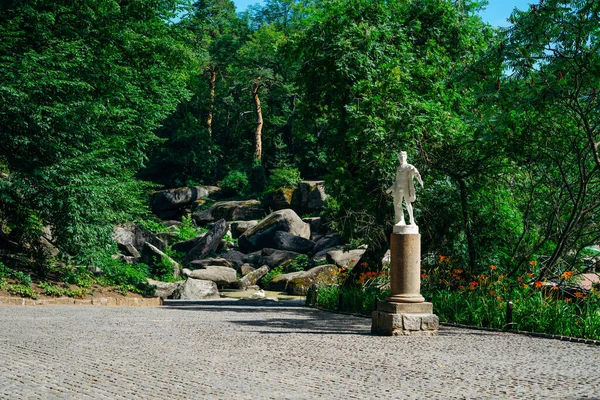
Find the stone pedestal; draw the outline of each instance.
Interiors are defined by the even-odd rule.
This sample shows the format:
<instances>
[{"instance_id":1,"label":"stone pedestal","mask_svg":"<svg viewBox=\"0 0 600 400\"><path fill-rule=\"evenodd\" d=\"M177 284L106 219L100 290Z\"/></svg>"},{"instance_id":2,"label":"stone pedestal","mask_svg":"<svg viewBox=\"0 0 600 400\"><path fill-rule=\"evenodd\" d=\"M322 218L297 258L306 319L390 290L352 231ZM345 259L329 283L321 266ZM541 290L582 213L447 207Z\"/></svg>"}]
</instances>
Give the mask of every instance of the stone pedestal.
<instances>
[{"instance_id":1,"label":"stone pedestal","mask_svg":"<svg viewBox=\"0 0 600 400\"><path fill-rule=\"evenodd\" d=\"M384 302L379 302L377 310L372 313L372 333L382 335L392 336L403 335L433 335L437 332L439 324L438 318L433 312L433 305L425 300L420 293L420 272L421 253L420 249L421 237L418 233L404 233L405 229L395 229L391 239L391 256L390 273L391 293Z\"/></svg>"}]
</instances>

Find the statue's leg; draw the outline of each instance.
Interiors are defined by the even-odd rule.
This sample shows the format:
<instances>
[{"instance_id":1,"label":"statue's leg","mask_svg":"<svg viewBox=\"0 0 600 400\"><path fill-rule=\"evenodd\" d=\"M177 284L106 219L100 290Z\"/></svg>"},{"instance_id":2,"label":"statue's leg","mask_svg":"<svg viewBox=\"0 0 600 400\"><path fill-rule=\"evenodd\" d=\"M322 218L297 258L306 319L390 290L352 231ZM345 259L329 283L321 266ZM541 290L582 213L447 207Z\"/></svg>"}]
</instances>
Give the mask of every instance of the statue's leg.
<instances>
[{"instance_id":1,"label":"statue's leg","mask_svg":"<svg viewBox=\"0 0 600 400\"><path fill-rule=\"evenodd\" d=\"M399 222L397 222L401 225L405 225L406 224L405 221L404 212L402 206L402 200L403 198L401 197L397 208L399 212Z\"/></svg>"},{"instance_id":2,"label":"statue's leg","mask_svg":"<svg viewBox=\"0 0 600 400\"><path fill-rule=\"evenodd\" d=\"M414 225L415 224L413 214L413 208L410 202L407 201L406 204L407 209L409 217L409 223L410 225Z\"/></svg>"},{"instance_id":3,"label":"statue's leg","mask_svg":"<svg viewBox=\"0 0 600 400\"><path fill-rule=\"evenodd\" d=\"M402 205L400 202L398 205L397 201L394 205L395 217L395 224L399 223L401 219L402 217L403 219Z\"/></svg>"}]
</instances>

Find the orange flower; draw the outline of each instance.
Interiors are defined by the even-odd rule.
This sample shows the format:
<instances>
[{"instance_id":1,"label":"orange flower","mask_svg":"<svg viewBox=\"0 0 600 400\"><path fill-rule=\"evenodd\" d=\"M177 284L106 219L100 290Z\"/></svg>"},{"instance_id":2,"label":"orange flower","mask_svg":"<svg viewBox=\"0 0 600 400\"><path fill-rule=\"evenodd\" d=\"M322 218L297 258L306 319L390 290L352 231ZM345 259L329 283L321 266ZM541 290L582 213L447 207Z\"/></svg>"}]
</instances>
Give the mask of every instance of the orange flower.
<instances>
[{"instance_id":1,"label":"orange flower","mask_svg":"<svg viewBox=\"0 0 600 400\"><path fill-rule=\"evenodd\" d=\"M504 278L504 275L499 275L498 278L498 280L500 280Z\"/></svg>"},{"instance_id":2,"label":"orange flower","mask_svg":"<svg viewBox=\"0 0 600 400\"><path fill-rule=\"evenodd\" d=\"M365 267L369 264L365 261L361 263L360 265L361 267Z\"/></svg>"},{"instance_id":3,"label":"orange flower","mask_svg":"<svg viewBox=\"0 0 600 400\"><path fill-rule=\"evenodd\" d=\"M521 285L524 286L522 287L526 289L529 288L529 285L525 284Z\"/></svg>"},{"instance_id":4,"label":"orange flower","mask_svg":"<svg viewBox=\"0 0 600 400\"><path fill-rule=\"evenodd\" d=\"M443 263L448 263L450 260L450 258L446 256L440 255L439 258L440 262Z\"/></svg>"},{"instance_id":5,"label":"orange flower","mask_svg":"<svg viewBox=\"0 0 600 400\"><path fill-rule=\"evenodd\" d=\"M519 277L517 278L518 282L523 282L523 278L521 277Z\"/></svg>"},{"instance_id":6,"label":"orange flower","mask_svg":"<svg viewBox=\"0 0 600 400\"><path fill-rule=\"evenodd\" d=\"M490 269L492 270L496 270L497 268L498 267L494 265L490 265Z\"/></svg>"},{"instance_id":7,"label":"orange flower","mask_svg":"<svg viewBox=\"0 0 600 400\"><path fill-rule=\"evenodd\" d=\"M462 274L463 272L463 270L462 269L458 269L454 271L457 273L455 274Z\"/></svg>"},{"instance_id":8,"label":"orange flower","mask_svg":"<svg viewBox=\"0 0 600 400\"><path fill-rule=\"evenodd\" d=\"M491 291L490 289L489 294L494 295L496 294L496 292L492 290Z\"/></svg>"},{"instance_id":9,"label":"orange flower","mask_svg":"<svg viewBox=\"0 0 600 400\"><path fill-rule=\"evenodd\" d=\"M568 279L572 277L573 273L573 271L567 271L565 272L561 275L563 279Z\"/></svg>"},{"instance_id":10,"label":"orange flower","mask_svg":"<svg viewBox=\"0 0 600 400\"><path fill-rule=\"evenodd\" d=\"M531 279L534 275L533 273L528 273L528 275Z\"/></svg>"},{"instance_id":11,"label":"orange flower","mask_svg":"<svg viewBox=\"0 0 600 400\"><path fill-rule=\"evenodd\" d=\"M427 276L424 272L423 274L422 272L421 277L423 279L427 278Z\"/></svg>"},{"instance_id":12,"label":"orange flower","mask_svg":"<svg viewBox=\"0 0 600 400\"><path fill-rule=\"evenodd\" d=\"M553 285L551 288L551 290L558 290L558 286L557 285Z\"/></svg>"},{"instance_id":13,"label":"orange flower","mask_svg":"<svg viewBox=\"0 0 600 400\"><path fill-rule=\"evenodd\" d=\"M459 285L458 288L459 290L463 290L466 288L462 285Z\"/></svg>"},{"instance_id":14,"label":"orange flower","mask_svg":"<svg viewBox=\"0 0 600 400\"><path fill-rule=\"evenodd\" d=\"M537 261L533 260L528 262L530 263L529 264L532 266L533 266L537 265Z\"/></svg>"},{"instance_id":15,"label":"orange flower","mask_svg":"<svg viewBox=\"0 0 600 400\"><path fill-rule=\"evenodd\" d=\"M534 285L537 288L541 288L543 285L544 284L540 281L536 281Z\"/></svg>"},{"instance_id":16,"label":"orange flower","mask_svg":"<svg viewBox=\"0 0 600 400\"><path fill-rule=\"evenodd\" d=\"M579 292L575 292L575 297L580 298L584 298L585 296L585 294L581 292L577 291Z\"/></svg>"},{"instance_id":17,"label":"orange flower","mask_svg":"<svg viewBox=\"0 0 600 400\"><path fill-rule=\"evenodd\" d=\"M503 298L501 296L497 296L497 301L503 301Z\"/></svg>"},{"instance_id":18,"label":"orange flower","mask_svg":"<svg viewBox=\"0 0 600 400\"><path fill-rule=\"evenodd\" d=\"M568 298L564 300L568 303L571 303L572 299Z\"/></svg>"}]
</instances>

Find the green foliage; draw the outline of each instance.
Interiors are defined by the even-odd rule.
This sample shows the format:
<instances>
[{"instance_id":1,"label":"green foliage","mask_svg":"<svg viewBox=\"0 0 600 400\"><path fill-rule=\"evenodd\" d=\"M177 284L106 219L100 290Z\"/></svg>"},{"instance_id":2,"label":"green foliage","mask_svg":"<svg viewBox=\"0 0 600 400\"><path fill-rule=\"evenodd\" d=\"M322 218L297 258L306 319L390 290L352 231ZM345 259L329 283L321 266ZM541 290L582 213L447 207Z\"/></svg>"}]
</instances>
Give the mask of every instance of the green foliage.
<instances>
[{"instance_id":1,"label":"green foliage","mask_svg":"<svg viewBox=\"0 0 600 400\"><path fill-rule=\"evenodd\" d=\"M376 303L383 300L389 295L389 291L381 291L376 288L346 287L342 287L338 285L333 285L324 287L318 289L316 296L316 302L312 306L328 309L337 310L353 313L366 315L370 315L374 308ZM307 300L316 294L310 293L307 296Z\"/></svg>"},{"instance_id":2,"label":"green foliage","mask_svg":"<svg viewBox=\"0 0 600 400\"><path fill-rule=\"evenodd\" d=\"M78 286L84 288L91 288L95 282L93 274L84 267L79 267L72 269L67 269L63 275L61 279L64 283Z\"/></svg>"},{"instance_id":3,"label":"green foliage","mask_svg":"<svg viewBox=\"0 0 600 400\"><path fill-rule=\"evenodd\" d=\"M31 286L23 284L10 284L6 286L6 291L11 294L16 296L37 299L39 298L39 294L33 290Z\"/></svg>"},{"instance_id":4,"label":"green foliage","mask_svg":"<svg viewBox=\"0 0 600 400\"><path fill-rule=\"evenodd\" d=\"M5 289L8 285L8 283L6 279L4 278L0 278L0 291Z\"/></svg>"},{"instance_id":5,"label":"green foliage","mask_svg":"<svg viewBox=\"0 0 600 400\"><path fill-rule=\"evenodd\" d=\"M60 297L64 295L65 293L65 289L47 282L40 282L38 286L42 291L42 294L53 297Z\"/></svg>"},{"instance_id":6,"label":"green foliage","mask_svg":"<svg viewBox=\"0 0 600 400\"><path fill-rule=\"evenodd\" d=\"M276 277L284 273L284 267L285 266L281 265L271 269L266 275L265 274L261 280L262 284L263 287L267 289L270 288L271 281Z\"/></svg>"},{"instance_id":7,"label":"green foliage","mask_svg":"<svg viewBox=\"0 0 600 400\"><path fill-rule=\"evenodd\" d=\"M126 289L138 293L145 294L149 293L150 288L146 280L149 275L149 267L143 263L127 264L120 260L115 260L108 255L103 258L98 266L105 273L96 279L101 285L106 286L112 285L120 287L122 290Z\"/></svg>"},{"instance_id":8,"label":"green foliage","mask_svg":"<svg viewBox=\"0 0 600 400\"><path fill-rule=\"evenodd\" d=\"M220 183L220 185L223 195L228 196L239 196L243 195L247 193L249 189L249 183L247 175L244 171L235 170L228 173L223 179Z\"/></svg>"},{"instance_id":9,"label":"green foliage","mask_svg":"<svg viewBox=\"0 0 600 400\"><path fill-rule=\"evenodd\" d=\"M310 258L304 254L299 254L295 259L286 261L281 265L286 273L304 271L308 269L310 261Z\"/></svg>"},{"instance_id":10,"label":"green foliage","mask_svg":"<svg viewBox=\"0 0 600 400\"><path fill-rule=\"evenodd\" d=\"M0 35L5 39L0 44L0 154L9 172L9 178L0 180L0 213L7 223L24 233L24 239L38 239L40 226L51 226L56 246L77 262L94 263L111 244L112 224L129 218L144 209L143 198L148 186L135 178L136 170L142 165L148 145L156 139L153 131L187 93L184 86L189 55L176 38L170 19L175 16L177 2L169 0L160 2L132 1L125 7L112 0L102 2L16 1L8 0L1 5Z\"/></svg>"},{"instance_id":11,"label":"green foliage","mask_svg":"<svg viewBox=\"0 0 600 400\"><path fill-rule=\"evenodd\" d=\"M280 188L289 188L294 187L302 180L300 175L300 171L296 168L289 168L283 169L275 169L271 170L270 175L268 180L267 191L274 191Z\"/></svg>"},{"instance_id":12,"label":"green foliage","mask_svg":"<svg viewBox=\"0 0 600 400\"><path fill-rule=\"evenodd\" d=\"M0 279L8 278L12 276L11 275L13 271L2 263L1 261L0 263Z\"/></svg>"},{"instance_id":13,"label":"green foliage","mask_svg":"<svg viewBox=\"0 0 600 400\"><path fill-rule=\"evenodd\" d=\"M201 233L202 229L198 228L195 224L191 216L192 215L186 215L182 217L182 221L183 225L177 228L178 239L182 241L194 239Z\"/></svg>"}]
</instances>

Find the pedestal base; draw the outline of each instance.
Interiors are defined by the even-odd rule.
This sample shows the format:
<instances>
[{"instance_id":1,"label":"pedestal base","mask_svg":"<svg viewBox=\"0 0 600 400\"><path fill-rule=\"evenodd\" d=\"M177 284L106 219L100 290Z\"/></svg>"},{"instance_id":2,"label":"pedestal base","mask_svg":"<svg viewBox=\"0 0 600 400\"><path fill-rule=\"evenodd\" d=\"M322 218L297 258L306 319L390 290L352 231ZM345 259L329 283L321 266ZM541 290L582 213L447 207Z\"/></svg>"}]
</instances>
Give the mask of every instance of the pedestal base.
<instances>
[{"instance_id":1,"label":"pedestal base","mask_svg":"<svg viewBox=\"0 0 600 400\"><path fill-rule=\"evenodd\" d=\"M433 308L432 304L427 302L421 303L392 303L386 301L378 303L378 309L372 313L372 323L371 334L387 336L400 336L404 335L431 336L436 335L439 327L439 320L437 316L432 313Z\"/></svg>"}]
</instances>

